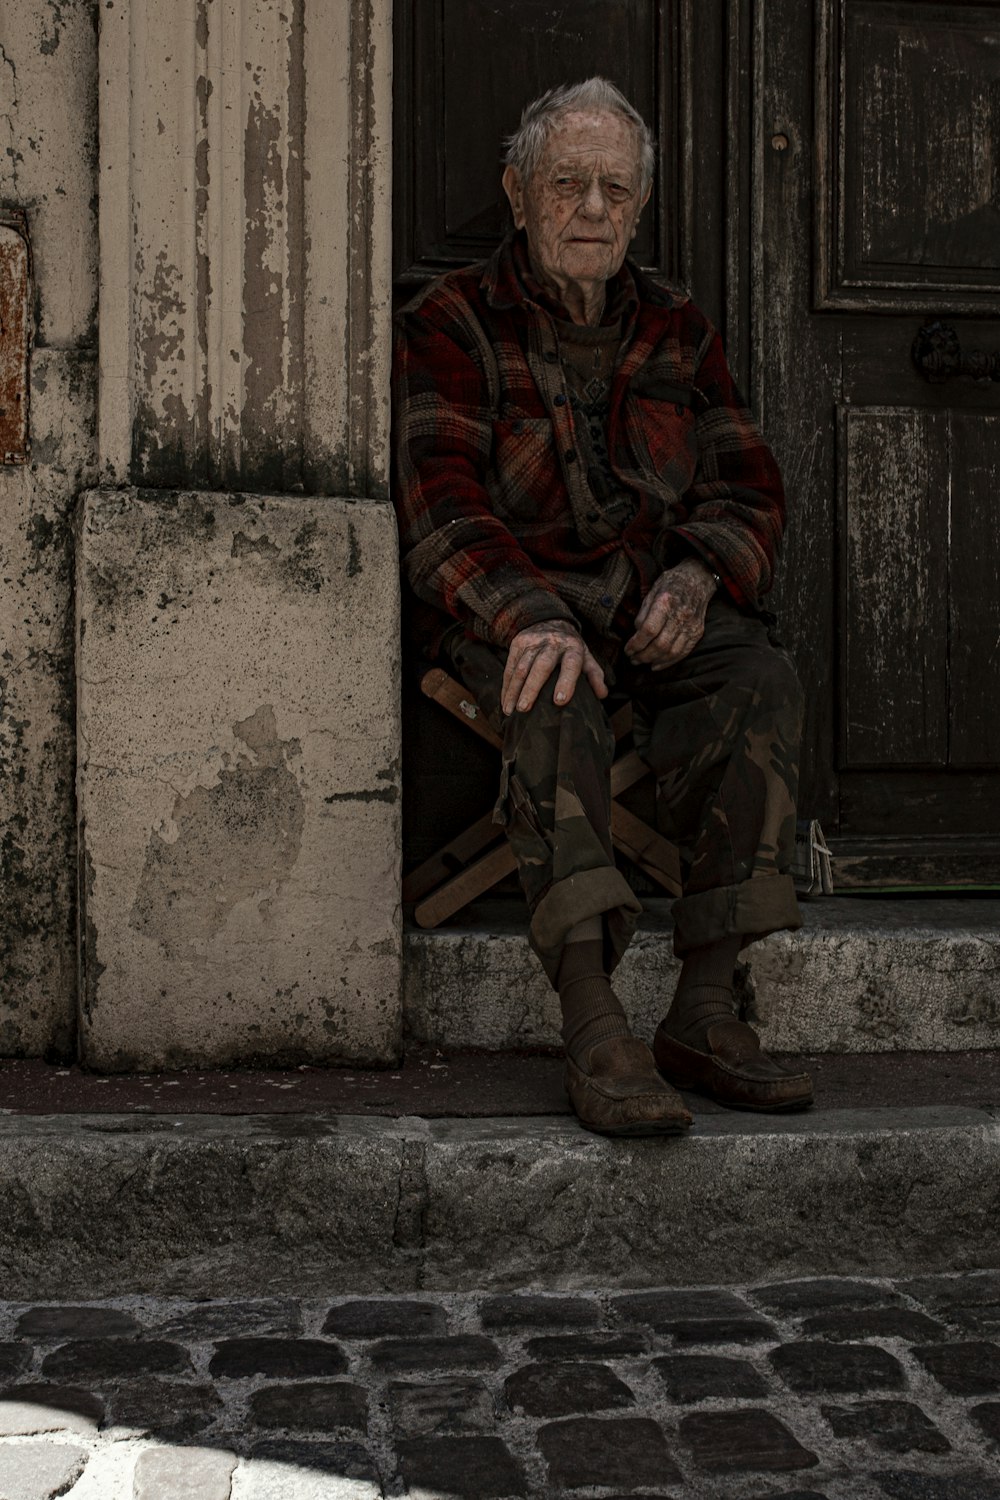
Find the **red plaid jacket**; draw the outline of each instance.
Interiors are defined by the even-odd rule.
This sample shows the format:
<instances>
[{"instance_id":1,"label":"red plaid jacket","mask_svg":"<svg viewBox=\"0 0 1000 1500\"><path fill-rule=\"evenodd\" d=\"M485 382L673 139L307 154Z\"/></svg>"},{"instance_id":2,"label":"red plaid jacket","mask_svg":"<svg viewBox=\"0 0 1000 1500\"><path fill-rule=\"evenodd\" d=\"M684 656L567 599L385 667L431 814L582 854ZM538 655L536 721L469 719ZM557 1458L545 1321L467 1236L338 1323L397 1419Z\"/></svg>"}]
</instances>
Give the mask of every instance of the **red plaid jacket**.
<instances>
[{"instance_id":1,"label":"red plaid jacket","mask_svg":"<svg viewBox=\"0 0 1000 1500\"><path fill-rule=\"evenodd\" d=\"M419 601L413 629L432 654L445 629L457 619L474 635L504 647L526 626L556 617L574 621L607 660L632 632L638 605L660 572L694 550L719 574L737 603L754 606L769 588L786 515L778 467L732 380L717 332L682 292L656 284L627 262L612 292L626 310L622 351L612 384L608 445L612 468L637 505L623 529L605 520L580 463L553 319L541 300L532 300L517 269L528 266L521 235L507 238L489 262L447 274L428 286L397 318L393 381L397 508L404 573Z\"/></svg>"}]
</instances>

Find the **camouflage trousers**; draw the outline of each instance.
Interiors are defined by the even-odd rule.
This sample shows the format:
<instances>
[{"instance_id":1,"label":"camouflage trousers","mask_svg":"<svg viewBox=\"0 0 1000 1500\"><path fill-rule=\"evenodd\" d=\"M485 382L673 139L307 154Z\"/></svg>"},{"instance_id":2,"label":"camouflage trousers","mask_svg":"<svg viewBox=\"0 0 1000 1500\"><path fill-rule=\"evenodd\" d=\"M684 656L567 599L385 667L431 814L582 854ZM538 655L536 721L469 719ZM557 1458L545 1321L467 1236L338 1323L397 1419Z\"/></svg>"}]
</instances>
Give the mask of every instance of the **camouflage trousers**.
<instances>
[{"instance_id":1,"label":"camouflage trousers","mask_svg":"<svg viewBox=\"0 0 1000 1500\"><path fill-rule=\"evenodd\" d=\"M443 644L444 654L503 737L503 764L496 818L505 824L531 914L530 941L553 983L566 937L572 926L596 914L604 917L609 973L626 950L642 907L621 871L616 868L610 829L610 767L616 751L607 713L625 696L633 702L634 746L656 777L656 816L661 832L679 847L683 894L673 905L675 952L680 955L729 935L742 935L747 942L772 931L801 925L789 870L794 844L802 692L790 656L770 639L765 623L719 596L709 605L704 636L689 657L662 673L621 660L613 698L601 702L582 677L570 702L558 709L552 701L555 673L528 713L501 714L500 691L506 653L453 631Z\"/></svg>"}]
</instances>

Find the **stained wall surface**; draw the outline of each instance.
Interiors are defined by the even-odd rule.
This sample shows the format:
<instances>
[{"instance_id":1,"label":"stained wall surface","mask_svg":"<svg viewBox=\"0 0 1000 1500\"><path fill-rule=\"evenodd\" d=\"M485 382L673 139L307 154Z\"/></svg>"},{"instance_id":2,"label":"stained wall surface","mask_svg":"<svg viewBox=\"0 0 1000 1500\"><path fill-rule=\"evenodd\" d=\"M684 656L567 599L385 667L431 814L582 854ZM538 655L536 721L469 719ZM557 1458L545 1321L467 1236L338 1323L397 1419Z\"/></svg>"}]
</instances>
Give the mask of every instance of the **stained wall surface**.
<instances>
[{"instance_id":1,"label":"stained wall surface","mask_svg":"<svg viewBox=\"0 0 1000 1500\"><path fill-rule=\"evenodd\" d=\"M81 1052L88 1064L111 1071L205 1064L387 1063L401 1042L398 595L381 583L398 568L394 519L384 507L338 500L107 489L86 494L82 504L77 583L83 958Z\"/></svg>"},{"instance_id":2,"label":"stained wall surface","mask_svg":"<svg viewBox=\"0 0 1000 1500\"><path fill-rule=\"evenodd\" d=\"M0 1056L49 1054L117 1067L244 1058L389 1061L400 1027L397 578L394 523L387 500L391 89L391 0L19 0L0 9L0 214L25 211L33 254L30 463L0 467ZM74 589L82 627L94 632L74 656ZM110 600L107 569L130 579ZM253 532L248 518L266 504L268 524Z\"/></svg>"},{"instance_id":3,"label":"stained wall surface","mask_svg":"<svg viewBox=\"0 0 1000 1500\"><path fill-rule=\"evenodd\" d=\"M20 0L0 6L0 207L25 209L33 259L33 350L30 363L30 462L0 466L0 1055L68 1054L72 1045L76 986L75 934L74 721L71 523L76 494L95 477L97 257L97 5L91 0Z\"/></svg>"}]
</instances>

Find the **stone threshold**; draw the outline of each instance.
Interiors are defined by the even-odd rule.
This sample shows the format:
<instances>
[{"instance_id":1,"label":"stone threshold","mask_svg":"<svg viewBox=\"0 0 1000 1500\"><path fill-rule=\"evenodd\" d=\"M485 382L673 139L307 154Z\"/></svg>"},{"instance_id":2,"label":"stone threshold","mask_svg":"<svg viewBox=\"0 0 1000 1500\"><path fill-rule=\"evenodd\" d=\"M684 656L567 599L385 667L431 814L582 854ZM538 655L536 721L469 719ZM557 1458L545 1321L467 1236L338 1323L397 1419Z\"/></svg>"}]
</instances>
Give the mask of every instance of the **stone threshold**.
<instances>
[{"instance_id":1,"label":"stone threshold","mask_svg":"<svg viewBox=\"0 0 1000 1500\"><path fill-rule=\"evenodd\" d=\"M878 898L839 896L802 901L802 930L775 934L747 950L753 982L748 1011L770 1050L791 1053L954 1051L1000 1047L1000 897ZM404 937L404 1015L411 1038L445 1048L480 1047L496 1050L559 1045L559 1005L528 945L523 903L497 899L474 904L447 926L429 932L410 926ZM671 996L679 967L673 955L669 900L644 898L645 915L614 981L638 1034L651 1035Z\"/></svg>"},{"instance_id":2,"label":"stone threshold","mask_svg":"<svg viewBox=\"0 0 1000 1500\"><path fill-rule=\"evenodd\" d=\"M385 1070L302 1066L286 1069L207 1069L138 1074L102 1074L76 1066L55 1066L36 1059L0 1061L0 1116L88 1115L331 1116L451 1118L508 1117L573 1117L563 1084L564 1068L561 1050L499 1053L470 1049L445 1051L429 1045L411 1044L399 1066ZM1000 1105L1000 1050L937 1053L780 1054L788 1067L805 1067L814 1078L819 1110L896 1110L937 1105L958 1105L987 1110ZM692 1094L686 1096L690 1109L699 1116L728 1115L724 1107Z\"/></svg>"},{"instance_id":3,"label":"stone threshold","mask_svg":"<svg viewBox=\"0 0 1000 1500\"><path fill-rule=\"evenodd\" d=\"M1000 1228L1000 1124L996 1108L913 1104L870 1108L818 1108L801 1115L771 1118L703 1110L687 1138L612 1141L585 1133L569 1118L538 1116L447 1119L296 1115L238 1116L169 1114L7 1115L0 1119L0 1256L7 1298L101 1297L138 1293L203 1297L429 1290L678 1286L821 1274L898 1275L979 1268L993 1258Z\"/></svg>"}]
</instances>

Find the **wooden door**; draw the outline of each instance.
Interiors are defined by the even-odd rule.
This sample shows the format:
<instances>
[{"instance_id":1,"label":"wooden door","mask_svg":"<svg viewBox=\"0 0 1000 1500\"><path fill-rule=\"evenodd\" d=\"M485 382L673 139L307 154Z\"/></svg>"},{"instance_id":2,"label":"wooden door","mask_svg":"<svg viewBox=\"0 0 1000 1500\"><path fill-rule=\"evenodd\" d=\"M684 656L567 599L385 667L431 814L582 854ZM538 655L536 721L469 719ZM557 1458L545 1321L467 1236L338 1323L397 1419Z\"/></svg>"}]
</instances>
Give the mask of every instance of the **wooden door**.
<instances>
[{"instance_id":1,"label":"wooden door","mask_svg":"<svg viewBox=\"0 0 1000 1500\"><path fill-rule=\"evenodd\" d=\"M756 0L753 42L757 220L752 335L754 395L786 474L794 517L776 597L810 696L802 805L834 836L840 885L991 884L1000 875L1000 3L922 0Z\"/></svg>"},{"instance_id":2,"label":"wooden door","mask_svg":"<svg viewBox=\"0 0 1000 1500\"><path fill-rule=\"evenodd\" d=\"M724 0L575 0L573 5L546 0L396 0L394 27L394 268L397 302L440 271L488 256L506 229L507 207L500 185L502 137L517 125L523 106L548 87L598 74L614 81L655 129L660 145L653 193L632 251L646 268L692 287L697 301L729 335L730 356L739 370L746 358L735 310L746 300L746 263L741 254L749 211L749 106L741 65L749 40L748 12ZM411 671L404 678L404 850L409 862L421 859L483 810L496 788L493 758L415 693Z\"/></svg>"}]
</instances>

